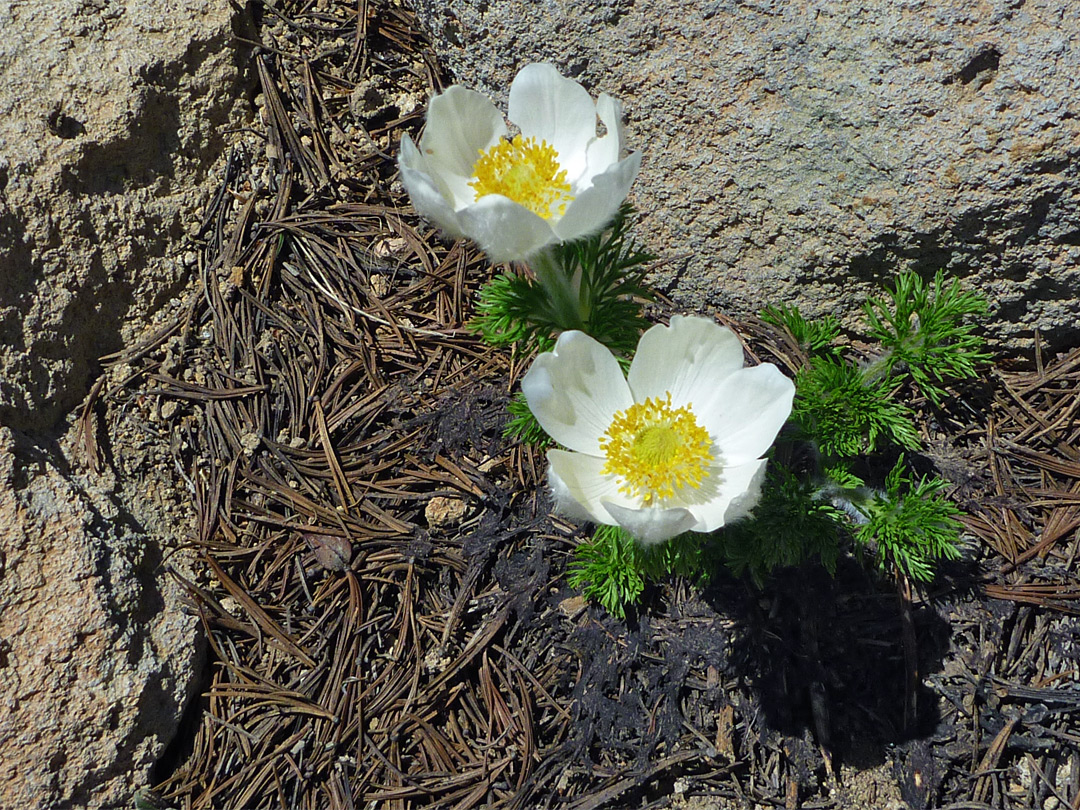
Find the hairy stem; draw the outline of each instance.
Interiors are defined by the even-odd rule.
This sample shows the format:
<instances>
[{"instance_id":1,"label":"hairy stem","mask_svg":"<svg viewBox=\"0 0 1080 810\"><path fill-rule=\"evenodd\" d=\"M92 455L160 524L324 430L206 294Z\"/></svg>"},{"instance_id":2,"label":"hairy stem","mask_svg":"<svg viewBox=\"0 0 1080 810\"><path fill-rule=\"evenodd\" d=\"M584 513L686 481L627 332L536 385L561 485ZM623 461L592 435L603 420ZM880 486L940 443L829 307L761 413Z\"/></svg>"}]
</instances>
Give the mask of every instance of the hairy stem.
<instances>
[{"instance_id":1,"label":"hairy stem","mask_svg":"<svg viewBox=\"0 0 1080 810\"><path fill-rule=\"evenodd\" d=\"M559 262L553 251L544 249L534 257L530 265L539 284L547 293L554 319L558 326L565 330L576 329L586 331L588 316L586 303L581 299L581 283L580 274L576 274L573 278Z\"/></svg>"}]
</instances>

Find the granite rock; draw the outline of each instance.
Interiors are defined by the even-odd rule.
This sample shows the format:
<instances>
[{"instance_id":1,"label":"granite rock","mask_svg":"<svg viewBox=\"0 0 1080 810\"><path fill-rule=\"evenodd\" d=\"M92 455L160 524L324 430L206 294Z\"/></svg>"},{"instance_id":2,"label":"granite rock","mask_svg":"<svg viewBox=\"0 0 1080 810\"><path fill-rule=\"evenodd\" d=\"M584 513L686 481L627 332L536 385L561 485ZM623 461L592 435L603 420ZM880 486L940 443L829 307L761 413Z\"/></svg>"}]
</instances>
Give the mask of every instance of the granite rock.
<instances>
[{"instance_id":1,"label":"granite rock","mask_svg":"<svg viewBox=\"0 0 1080 810\"><path fill-rule=\"evenodd\" d=\"M161 548L149 531L125 510L114 478L79 474L70 467L68 447L55 446L48 452L7 428L0 428L0 762L0 808L129 807L134 790L147 784L151 769L175 734L180 718L196 687L205 652L196 618L183 612L179 585L161 574Z\"/></svg>"},{"instance_id":2,"label":"granite rock","mask_svg":"<svg viewBox=\"0 0 1080 810\"><path fill-rule=\"evenodd\" d=\"M0 763L0 808L129 807L174 735L204 669L198 622L183 610L183 593L162 564L182 565L176 541L191 529L191 504L183 502L166 449L153 454L143 418L114 419L102 470L86 471L76 440L74 408L85 399L102 355L120 348L147 329L153 312L175 305L196 267L185 242L219 178L229 128L243 123L248 113L234 27L243 19L226 0L122 2L115 0L24 0L0 5L0 262Z\"/></svg>"},{"instance_id":3,"label":"granite rock","mask_svg":"<svg viewBox=\"0 0 1080 810\"><path fill-rule=\"evenodd\" d=\"M29 0L0 6L0 202L0 422L21 430L48 430L85 396L98 357L123 346L123 324L160 307L181 289L191 271L174 257L186 230L196 221L196 208L208 198L207 174L221 158L227 125L236 118L242 96L233 37L234 10L222 0L181 3L164 0L126 4L111 0Z\"/></svg>"}]
</instances>

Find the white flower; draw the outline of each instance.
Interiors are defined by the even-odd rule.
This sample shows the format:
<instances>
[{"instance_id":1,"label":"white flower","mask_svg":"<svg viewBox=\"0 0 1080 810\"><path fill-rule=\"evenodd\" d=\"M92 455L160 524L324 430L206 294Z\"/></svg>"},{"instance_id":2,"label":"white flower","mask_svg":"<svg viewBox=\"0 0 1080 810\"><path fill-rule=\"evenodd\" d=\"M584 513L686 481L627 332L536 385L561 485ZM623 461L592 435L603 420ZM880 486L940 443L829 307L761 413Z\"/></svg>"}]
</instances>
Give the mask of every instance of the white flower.
<instances>
[{"instance_id":1,"label":"white flower","mask_svg":"<svg viewBox=\"0 0 1080 810\"><path fill-rule=\"evenodd\" d=\"M744 367L741 343L732 331L704 318L674 316L669 326L655 325L642 336L626 378L611 351L581 331L561 333L554 350L538 357L521 384L530 409L547 434L569 450L549 450L549 479L558 512L572 518L622 527L644 544L660 543L685 531L710 532L748 514L759 501L766 461L762 458L790 414L795 387L773 364Z\"/></svg>"},{"instance_id":2,"label":"white flower","mask_svg":"<svg viewBox=\"0 0 1080 810\"><path fill-rule=\"evenodd\" d=\"M477 242L493 261L522 260L548 245L592 235L606 226L616 213L641 165L639 152L619 160L622 147L621 106L605 93L594 103L582 85L563 76L550 64L534 64L524 67L515 77L509 92L509 118L521 132L510 141L502 115L485 96L456 84L431 100L419 150L407 134L402 139L399 164L403 182L417 211L455 238L465 236ZM597 133L597 116L607 130L601 137Z\"/></svg>"}]
</instances>

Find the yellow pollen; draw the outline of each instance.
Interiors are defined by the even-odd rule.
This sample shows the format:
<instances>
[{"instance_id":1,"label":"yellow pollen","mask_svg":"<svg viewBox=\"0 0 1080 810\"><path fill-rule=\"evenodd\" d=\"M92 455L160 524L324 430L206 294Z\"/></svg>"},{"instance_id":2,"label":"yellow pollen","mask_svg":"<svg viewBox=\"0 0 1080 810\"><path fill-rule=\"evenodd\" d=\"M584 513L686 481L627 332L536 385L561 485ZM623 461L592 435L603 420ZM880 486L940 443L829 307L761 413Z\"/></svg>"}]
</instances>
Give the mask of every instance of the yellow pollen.
<instances>
[{"instance_id":1,"label":"yellow pollen","mask_svg":"<svg viewBox=\"0 0 1080 810\"><path fill-rule=\"evenodd\" d=\"M476 200L490 194L500 194L517 202L545 219L550 219L554 214L563 215L568 202L574 199L570 193L570 185L566 181L566 171L560 168L557 151L545 141L537 142L535 138L525 138L519 134L511 140L503 140L486 150L480 150L480 156L473 168L474 179L468 185L476 191Z\"/></svg>"},{"instance_id":2,"label":"yellow pollen","mask_svg":"<svg viewBox=\"0 0 1080 810\"><path fill-rule=\"evenodd\" d=\"M646 505L670 499L685 486L697 489L709 473L705 465L714 458L709 451L711 443L708 433L698 422L689 407L671 408L671 394L667 392L666 399L648 399L617 413L599 444L607 459L601 473L617 475L620 479L619 490L630 497L640 497Z\"/></svg>"}]
</instances>

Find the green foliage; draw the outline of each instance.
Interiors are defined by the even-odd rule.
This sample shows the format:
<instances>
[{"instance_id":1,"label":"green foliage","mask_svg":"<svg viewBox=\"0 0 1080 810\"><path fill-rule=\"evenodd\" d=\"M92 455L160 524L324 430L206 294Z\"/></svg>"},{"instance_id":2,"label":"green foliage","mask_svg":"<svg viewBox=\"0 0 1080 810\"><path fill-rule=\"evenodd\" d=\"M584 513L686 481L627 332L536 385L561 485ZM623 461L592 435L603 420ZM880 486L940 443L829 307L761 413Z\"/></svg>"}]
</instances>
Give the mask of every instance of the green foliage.
<instances>
[{"instance_id":1,"label":"green foliage","mask_svg":"<svg viewBox=\"0 0 1080 810\"><path fill-rule=\"evenodd\" d=\"M507 409L511 417L504 428L503 433L504 438L514 439L541 449L545 448L552 443L550 439L534 417L522 393L518 391L508 404Z\"/></svg>"},{"instance_id":2,"label":"green foliage","mask_svg":"<svg viewBox=\"0 0 1080 810\"><path fill-rule=\"evenodd\" d=\"M635 603L645 586L645 578L638 564L637 545L629 535L619 527L599 526L592 540L578 546L574 560L570 563L569 584L575 588L580 588L586 597L596 601L615 617L624 618L626 606Z\"/></svg>"},{"instance_id":3,"label":"green foliage","mask_svg":"<svg viewBox=\"0 0 1080 810\"><path fill-rule=\"evenodd\" d=\"M479 291L477 306L478 314L469 325L470 330L481 335L486 342L494 346L509 346L519 343L528 343L538 329L530 326L531 313L546 306L542 290L528 280L509 273L503 273L497 276Z\"/></svg>"},{"instance_id":4,"label":"green foliage","mask_svg":"<svg viewBox=\"0 0 1080 810\"><path fill-rule=\"evenodd\" d=\"M840 351L839 347L833 345L840 332L839 323L833 315L828 314L816 322L807 321L796 307L784 304L780 306L769 305L761 313L762 320L779 327L787 328L798 343L809 354L823 354L835 357Z\"/></svg>"},{"instance_id":5,"label":"green foliage","mask_svg":"<svg viewBox=\"0 0 1080 810\"><path fill-rule=\"evenodd\" d=\"M895 288L869 301L865 309L869 336L881 342L880 357L861 366L844 357L840 348L832 343L840 333L835 319L830 315L817 322L808 322L795 307L769 307L761 316L768 322L787 328L810 354L810 363L798 373L793 418L807 440L812 441L827 458L872 453L890 444L912 451L920 446L912 409L896 399L901 385L910 378L934 404L941 406L945 392L941 386L951 379L974 377L978 365L989 359L981 341L965 318L986 312L986 301L974 293L963 291L955 279L947 285L940 271L931 285L910 272L897 278Z\"/></svg>"},{"instance_id":6,"label":"green foliage","mask_svg":"<svg viewBox=\"0 0 1080 810\"><path fill-rule=\"evenodd\" d=\"M797 373L796 380L797 393L791 416L806 439L813 441L825 456L853 456L873 452L886 441L908 449L917 449L920 444L912 410L897 399L894 387L888 378L868 380L859 367L848 361L830 356L819 356Z\"/></svg>"},{"instance_id":7,"label":"green foliage","mask_svg":"<svg viewBox=\"0 0 1080 810\"><path fill-rule=\"evenodd\" d=\"M708 536L688 532L657 545L645 547L635 544L636 562L646 579L656 581L670 575L696 579L702 579L710 569L717 558L717 548Z\"/></svg>"},{"instance_id":8,"label":"green foliage","mask_svg":"<svg viewBox=\"0 0 1080 810\"><path fill-rule=\"evenodd\" d=\"M917 484L907 471L902 455L885 479L885 492L877 492L857 507L866 514L867 522L859 528L855 538L863 545L876 544L880 563L883 570L894 564L913 580L924 582L932 580L936 561L943 558L956 560L960 555L957 545L962 526L957 518L961 512L940 493L947 485L942 479L922 477Z\"/></svg>"},{"instance_id":9,"label":"green foliage","mask_svg":"<svg viewBox=\"0 0 1080 810\"><path fill-rule=\"evenodd\" d=\"M822 467L822 476L828 484L840 489L857 489L865 486L865 481L851 471L849 460L836 460Z\"/></svg>"},{"instance_id":10,"label":"green foliage","mask_svg":"<svg viewBox=\"0 0 1080 810\"><path fill-rule=\"evenodd\" d=\"M648 326L641 312L642 302L654 299L653 292L643 283L644 265L655 257L635 247L629 235L632 208L625 203L608 229L590 237L558 245L536 255L530 261L533 276L503 273L480 290L477 315L469 327L491 345L502 346L517 344L527 350L536 349L541 341L551 339L561 331L579 329L589 334L618 354L632 353L642 330Z\"/></svg>"},{"instance_id":11,"label":"green foliage","mask_svg":"<svg viewBox=\"0 0 1080 810\"><path fill-rule=\"evenodd\" d=\"M884 375L908 374L928 399L940 408L945 394L941 385L951 379L971 378L977 376L977 367L990 359L990 355L982 350L983 341L974 331L975 325L966 321L970 316L986 314L987 301L974 292L962 290L956 278L946 285L943 271L938 271L931 285L912 272L897 277L895 288L886 297L870 299L865 306L869 335L880 341L885 351L882 358Z\"/></svg>"},{"instance_id":12,"label":"green foliage","mask_svg":"<svg viewBox=\"0 0 1080 810\"><path fill-rule=\"evenodd\" d=\"M636 247L629 234L633 208L624 202L607 232L584 239L561 244L554 249L557 265L573 278L581 278L578 288L582 330L610 348L616 354L631 354L635 349L641 332L650 325L641 314L641 302L654 300L655 295L644 282L644 266L656 257Z\"/></svg>"},{"instance_id":13,"label":"green foliage","mask_svg":"<svg viewBox=\"0 0 1080 810\"><path fill-rule=\"evenodd\" d=\"M960 529L955 509L940 493L945 484L939 479L911 480L902 456L886 478L884 491L866 489L863 479L851 472L856 460L871 469L879 462L876 454L891 447L915 451L921 446L913 410L899 398L910 380L934 405L942 405L947 381L976 376L978 365L990 359L968 318L987 312L986 301L975 293L962 290L956 280L947 283L941 271L930 284L914 273L902 275L884 296L872 298L865 307L868 336L880 343L879 357L857 364L836 343L840 329L831 316L809 323L795 307L769 307L761 316L768 322L788 329L809 355L809 363L798 372L792 416L800 437L816 452L816 471L808 477L816 491L785 501L791 509L779 522L796 524L815 514L806 504L831 504L837 523L853 528L858 543L876 547L882 565L895 565L912 578L925 582L932 578L935 560L956 557ZM775 566L789 564L800 555L780 524L758 532L754 524L770 525L773 518L760 516L783 506L763 505L782 491L794 495L792 480L782 479L780 488L768 490L755 522L733 533L736 543L727 542L734 568L743 563L755 578Z\"/></svg>"},{"instance_id":14,"label":"green foliage","mask_svg":"<svg viewBox=\"0 0 1080 810\"><path fill-rule=\"evenodd\" d=\"M771 571L780 566L794 566L814 557L832 574L835 570L840 548L838 535L845 517L829 500L821 498L817 487L809 481L794 474L784 466L773 464L770 468L760 502L751 519L729 526L723 531L721 548L727 564L735 574L748 573L759 586Z\"/></svg>"},{"instance_id":15,"label":"green foliage","mask_svg":"<svg viewBox=\"0 0 1080 810\"><path fill-rule=\"evenodd\" d=\"M598 526L591 540L578 546L570 566L569 582L573 588L581 588L585 596L598 602L612 615L623 618L627 606L636 602L647 582L660 580L667 576L673 575L699 579L711 568L716 554L716 547L707 536L687 533L655 546L641 546L621 528L612 526Z\"/></svg>"}]
</instances>

